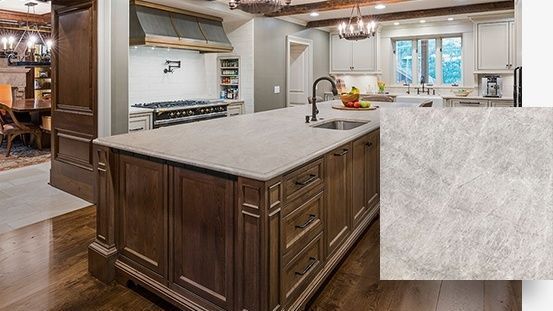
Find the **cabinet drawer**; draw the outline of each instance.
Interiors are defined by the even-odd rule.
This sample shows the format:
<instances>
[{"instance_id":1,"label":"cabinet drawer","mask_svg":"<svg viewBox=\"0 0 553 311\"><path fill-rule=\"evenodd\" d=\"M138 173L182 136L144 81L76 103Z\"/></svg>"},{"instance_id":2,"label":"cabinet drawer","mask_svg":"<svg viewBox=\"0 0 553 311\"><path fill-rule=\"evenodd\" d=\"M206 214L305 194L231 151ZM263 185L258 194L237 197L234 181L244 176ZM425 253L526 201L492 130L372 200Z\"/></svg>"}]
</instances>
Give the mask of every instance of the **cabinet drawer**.
<instances>
[{"instance_id":1,"label":"cabinet drawer","mask_svg":"<svg viewBox=\"0 0 553 311\"><path fill-rule=\"evenodd\" d=\"M461 99L455 99L451 101L453 107L488 107L488 101L477 100Z\"/></svg>"},{"instance_id":2,"label":"cabinet drawer","mask_svg":"<svg viewBox=\"0 0 553 311\"><path fill-rule=\"evenodd\" d=\"M240 106L229 106L228 109L228 116L234 116L241 115L242 113L242 107Z\"/></svg>"},{"instance_id":3,"label":"cabinet drawer","mask_svg":"<svg viewBox=\"0 0 553 311\"><path fill-rule=\"evenodd\" d=\"M296 209L284 218L283 222L282 239L284 242L284 251L287 252L291 250L299 250L306 246L306 244L320 232L322 228L323 218L322 219L324 200L323 192L321 191L309 200L305 201L301 200Z\"/></svg>"},{"instance_id":4,"label":"cabinet drawer","mask_svg":"<svg viewBox=\"0 0 553 311\"><path fill-rule=\"evenodd\" d=\"M323 265L323 243L322 234L319 234L316 238L309 243L289 264L285 266L282 277L284 294L285 300L290 302L293 301L309 282L320 270Z\"/></svg>"},{"instance_id":5,"label":"cabinet drawer","mask_svg":"<svg viewBox=\"0 0 553 311\"><path fill-rule=\"evenodd\" d=\"M311 189L321 184L324 177L323 166L323 158L316 161L288 174L284 178L284 198L285 202L289 202L295 198L300 196Z\"/></svg>"},{"instance_id":6,"label":"cabinet drawer","mask_svg":"<svg viewBox=\"0 0 553 311\"><path fill-rule=\"evenodd\" d=\"M129 132L131 132L147 130L151 129L150 122L150 117L148 116L134 116L129 119Z\"/></svg>"}]
</instances>

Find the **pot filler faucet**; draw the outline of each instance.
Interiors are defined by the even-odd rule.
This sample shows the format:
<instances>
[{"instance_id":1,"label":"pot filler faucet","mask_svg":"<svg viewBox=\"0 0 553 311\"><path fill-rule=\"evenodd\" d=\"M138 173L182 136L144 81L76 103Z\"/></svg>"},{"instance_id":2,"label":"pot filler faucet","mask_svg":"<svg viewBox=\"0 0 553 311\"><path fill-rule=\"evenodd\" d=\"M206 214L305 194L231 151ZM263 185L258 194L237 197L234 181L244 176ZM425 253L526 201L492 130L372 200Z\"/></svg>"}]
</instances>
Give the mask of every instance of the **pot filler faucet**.
<instances>
[{"instance_id":1,"label":"pot filler faucet","mask_svg":"<svg viewBox=\"0 0 553 311\"><path fill-rule=\"evenodd\" d=\"M309 116L306 117L306 124L310 121L314 122L318 121L317 116L319 112L316 105L317 100L316 97L316 91L318 83L324 80L328 81L331 83L332 87L332 92L334 96L338 95L337 87L335 82L332 78L328 77L321 77L316 80L313 84L312 103L312 114L310 120L309 120Z\"/></svg>"}]
</instances>

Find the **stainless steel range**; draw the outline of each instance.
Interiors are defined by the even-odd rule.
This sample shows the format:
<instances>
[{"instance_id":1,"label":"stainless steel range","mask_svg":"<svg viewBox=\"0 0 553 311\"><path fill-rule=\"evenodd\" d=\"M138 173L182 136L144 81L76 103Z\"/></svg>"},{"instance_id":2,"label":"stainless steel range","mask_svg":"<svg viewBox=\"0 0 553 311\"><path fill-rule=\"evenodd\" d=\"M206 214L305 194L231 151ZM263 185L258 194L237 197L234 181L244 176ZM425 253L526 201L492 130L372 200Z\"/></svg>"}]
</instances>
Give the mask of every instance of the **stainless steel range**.
<instances>
[{"instance_id":1,"label":"stainless steel range","mask_svg":"<svg viewBox=\"0 0 553 311\"><path fill-rule=\"evenodd\" d=\"M153 127L158 128L173 125L193 122L210 119L225 117L227 116L228 104L220 100L179 100L177 101L160 102L136 104L132 107L152 109L153 111Z\"/></svg>"}]
</instances>

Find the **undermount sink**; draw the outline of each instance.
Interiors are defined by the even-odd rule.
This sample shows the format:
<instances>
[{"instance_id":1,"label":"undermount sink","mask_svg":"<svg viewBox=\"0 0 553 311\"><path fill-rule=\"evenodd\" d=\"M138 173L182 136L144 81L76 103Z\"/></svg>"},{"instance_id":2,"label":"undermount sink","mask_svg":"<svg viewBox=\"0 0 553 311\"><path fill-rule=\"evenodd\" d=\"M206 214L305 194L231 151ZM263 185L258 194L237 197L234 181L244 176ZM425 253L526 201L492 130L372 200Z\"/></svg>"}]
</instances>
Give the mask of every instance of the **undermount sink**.
<instances>
[{"instance_id":1,"label":"undermount sink","mask_svg":"<svg viewBox=\"0 0 553 311\"><path fill-rule=\"evenodd\" d=\"M354 129L360 126L364 125L368 123L368 121L358 121L338 120L332 120L313 126L315 128L329 129L336 130L349 130Z\"/></svg>"}]
</instances>

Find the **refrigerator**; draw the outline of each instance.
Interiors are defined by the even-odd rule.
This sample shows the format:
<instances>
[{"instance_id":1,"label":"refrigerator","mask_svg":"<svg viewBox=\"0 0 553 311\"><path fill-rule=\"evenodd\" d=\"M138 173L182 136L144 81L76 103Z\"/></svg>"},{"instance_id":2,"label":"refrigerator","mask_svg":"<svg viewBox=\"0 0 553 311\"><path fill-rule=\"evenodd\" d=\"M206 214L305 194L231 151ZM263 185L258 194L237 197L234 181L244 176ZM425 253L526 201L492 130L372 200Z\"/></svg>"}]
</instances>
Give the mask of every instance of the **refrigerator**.
<instances>
[{"instance_id":1,"label":"refrigerator","mask_svg":"<svg viewBox=\"0 0 553 311\"><path fill-rule=\"evenodd\" d=\"M516 67L514 71L514 92L513 97L514 103L514 107L522 107L522 67Z\"/></svg>"}]
</instances>

